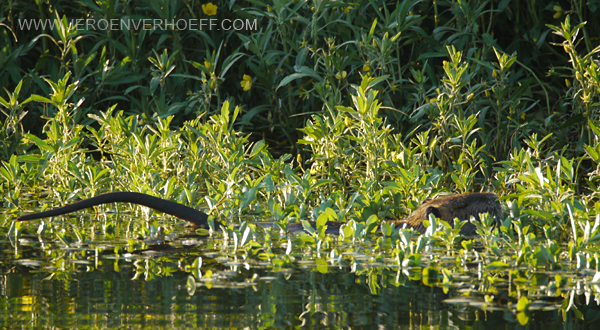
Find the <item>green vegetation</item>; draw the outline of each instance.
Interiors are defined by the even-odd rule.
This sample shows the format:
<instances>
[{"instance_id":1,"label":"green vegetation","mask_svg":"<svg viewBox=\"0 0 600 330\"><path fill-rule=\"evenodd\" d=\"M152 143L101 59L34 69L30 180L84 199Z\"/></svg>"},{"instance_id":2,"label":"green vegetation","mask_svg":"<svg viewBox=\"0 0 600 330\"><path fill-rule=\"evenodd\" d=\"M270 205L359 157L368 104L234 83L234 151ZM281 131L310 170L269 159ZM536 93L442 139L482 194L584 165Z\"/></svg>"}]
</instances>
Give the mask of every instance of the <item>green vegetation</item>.
<instances>
[{"instance_id":1,"label":"green vegetation","mask_svg":"<svg viewBox=\"0 0 600 330\"><path fill-rule=\"evenodd\" d=\"M233 225L223 232L222 242L233 258L268 261L275 272L293 266L299 256L284 250L312 251L315 270L326 273L328 260L336 260L377 278L384 268L410 271L410 279L447 289L464 280L466 264L477 264L482 271L470 279L479 284L484 306L513 309L519 324L527 324L534 295L560 296L563 321L583 318L573 299L575 287L600 280L600 204L597 199L600 176L600 48L599 2L485 1L332 1L214 2L215 7L192 1L79 1L66 3L3 1L0 19L0 83L5 89L0 98L0 189L6 214L15 215L39 206L31 200L44 199L44 208L112 191L137 191L190 205ZM507 218L498 229L485 217L474 240L462 240L457 229L431 218L432 231L425 236L383 225L379 234L373 231L380 219L405 217L424 200L446 192L492 191L501 196ZM69 24L70 20L91 17L99 19L218 19L252 23L257 30L129 29L80 30ZM82 222L41 225L39 235L66 247L76 241L89 244L90 232ZM263 230L245 222L254 214L285 229L289 222L316 219L318 228L300 236L280 237L276 229ZM158 227L137 221L118 231L126 240L158 236ZM204 276L197 259L184 261L190 293ZM54 18L55 29L23 29L19 20ZM17 242L27 224L14 223L9 215L0 223ZM325 236L323 224L329 219L347 222L336 237ZM360 268L348 251L358 251L378 266ZM532 283L544 272L560 270L586 278L559 275ZM101 225L104 237L111 237L117 225L111 219ZM493 297L506 282L517 289ZM591 285L585 288L598 299L598 287ZM130 242L131 251L146 246ZM165 231L177 231L172 223Z\"/></svg>"}]
</instances>

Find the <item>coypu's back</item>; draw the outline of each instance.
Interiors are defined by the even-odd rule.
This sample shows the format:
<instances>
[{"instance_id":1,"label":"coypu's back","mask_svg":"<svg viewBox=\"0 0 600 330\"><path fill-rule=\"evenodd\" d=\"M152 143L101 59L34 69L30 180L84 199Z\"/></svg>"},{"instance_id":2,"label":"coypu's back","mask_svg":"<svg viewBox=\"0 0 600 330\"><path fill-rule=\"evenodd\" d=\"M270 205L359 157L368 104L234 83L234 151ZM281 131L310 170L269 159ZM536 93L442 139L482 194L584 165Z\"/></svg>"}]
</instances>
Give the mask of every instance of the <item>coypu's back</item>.
<instances>
[{"instance_id":1,"label":"coypu's back","mask_svg":"<svg viewBox=\"0 0 600 330\"><path fill-rule=\"evenodd\" d=\"M406 225L424 234L425 230L423 222L428 219L430 214L434 214L438 218L453 224L455 218L464 221L469 221L472 216L479 220L479 213L488 213L496 219L497 224L500 220L502 209L497 196L492 193L468 193L442 197L431 200L427 200L417 209L405 219L399 220L390 220L386 222L396 224L396 229ZM132 192L114 192L96 196L76 203L39 213L26 215L17 218L18 222L60 215L72 212L97 205L116 202L127 202L146 206L164 213L170 214L188 222L195 227L208 228L208 215L202 212L181 204L144 194ZM342 223L330 221L328 225L327 233L337 233ZM471 234L475 232L475 226L469 222L462 227L461 234ZM288 226L289 231L303 230L301 223L295 223ZM308 221L312 226L316 227L315 221ZM220 227L221 223L215 220L215 226Z\"/></svg>"},{"instance_id":2,"label":"coypu's back","mask_svg":"<svg viewBox=\"0 0 600 330\"><path fill-rule=\"evenodd\" d=\"M487 213L495 218L496 224L500 221L502 210L502 206L498 200L498 196L492 193L467 193L447 196L424 201L422 205L404 220L389 221L397 224L396 227L405 225L411 227L415 230L424 233L426 229L424 225L423 221L429 219L429 214L433 214L438 218L448 222L453 225L454 218L457 218L462 221L469 221L472 215L479 222L479 214ZM461 234L473 234L476 228L474 224L468 223L462 227Z\"/></svg>"}]
</instances>

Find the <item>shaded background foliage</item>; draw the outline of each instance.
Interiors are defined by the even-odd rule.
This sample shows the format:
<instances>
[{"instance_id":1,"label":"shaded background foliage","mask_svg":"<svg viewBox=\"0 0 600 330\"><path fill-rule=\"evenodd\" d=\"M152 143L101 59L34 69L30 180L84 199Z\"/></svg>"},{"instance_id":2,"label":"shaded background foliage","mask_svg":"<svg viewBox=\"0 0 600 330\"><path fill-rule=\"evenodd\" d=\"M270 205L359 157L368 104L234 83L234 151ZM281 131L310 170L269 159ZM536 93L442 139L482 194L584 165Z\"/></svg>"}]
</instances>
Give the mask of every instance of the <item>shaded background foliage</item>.
<instances>
[{"instance_id":1,"label":"shaded background foliage","mask_svg":"<svg viewBox=\"0 0 600 330\"><path fill-rule=\"evenodd\" d=\"M489 153L497 159L505 159L512 148L523 144L521 139L533 130L542 133L556 132L555 141L574 143L579 141L585 111L572 104L564 78L574 80L573 70L568 67L569 55L551 43L562 43L564 39L552 34L546 24L559 25L569 13L573 24L587 21L573 50L587 55L599 42L598 1L578 2L506 1L361 1L357 2L329 1L214 1L219 10L212 16L205 14L199 1L41 1L37 3L3 0L0 26L3 49L0 59L0 84L11 94L20 81L25 81L17 99L22 101L35 94L49 95L52 91L45 78L55 82L71 72L69 83L78 89L69 101L74 123L94 124L87 114L96 114L116 104L128 114L139 114L145 123L152 123L159 117L174 115L172 125L178 125L203 113L214 114L225 99L244 108L238 124L240 131L262 133L274 147L282 134L287 137L286 145L278 147L297 149L298 129L303 127L311 115L339 105L350 105L349 86L360 82L362 75L386 76L386 80L379 87L387 123L406 140L436 124L437 111L424 111L423 106L443 92L443 60L447 59L446 45L453 45L469 64L468 77L459 88L461 93L474 96L462 105L466 115L479 113L478 126ZM201 19L205 18L255 20L257 30L119 30L87 31L66 28L38 30L21 28L19 21L30 19L54 19L58 18L77 19ZM3 140L16 142L24 130L40 135L46 121L41 116L55 117L56 108L46 104L26 104L1 117L4 124ZM519 64L503 70L506 77L498 81L492 77L496 58L492 47L505 54L515 54ZM22 151L13 143L2 150L2 160ZM240 84L245 73L253 79L252 88L245 92Z\"/></svg>"}]
</instances>

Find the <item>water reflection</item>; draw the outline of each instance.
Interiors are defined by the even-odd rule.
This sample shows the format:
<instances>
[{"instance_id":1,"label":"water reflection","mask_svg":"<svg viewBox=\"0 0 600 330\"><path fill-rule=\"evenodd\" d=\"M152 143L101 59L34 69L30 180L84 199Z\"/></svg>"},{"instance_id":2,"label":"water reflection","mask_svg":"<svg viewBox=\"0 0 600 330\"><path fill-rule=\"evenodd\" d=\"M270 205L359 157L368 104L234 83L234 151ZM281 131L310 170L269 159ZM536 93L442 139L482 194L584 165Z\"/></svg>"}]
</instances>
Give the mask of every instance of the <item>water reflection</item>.
<instances>
[{"instance_id":1,"label":"water reflection","mask_svg":"<svg viewBox=\"0 0 600 330\"><path fill-rule=\"evenodd\" d=\"M478 294L476 286L443 288L439 285L424 286L421 267L408 271L386 265L385 261L373 262L367 267L359 262L368 259L355 253L357 263L320 261L308 251L297 251L294 264L277 269L257 256L223 248L221 238L187 237L181 235L167 245L143 246L127 253L130 240L101 237L82 245L66 248L53 241L38 242L35 236L23 236L30 244L0 240L0 327L59 328L85 327L104 328L220 328L224 327L271 328L391 328L418 329L425 327L436 329L502 329L520 327L514 309L498 307L498 297L506 295L505 306L509 306L508 290L500 284L495 304L486 305L483 294ZM564 316L572 328L584 328L600 320L600 312L596 302L583 294L574 294L567 300L574 305ZM566 302L560 297L543 299L547 304L529 312L529 328L563 328L563 315L559 308ZM549 285L542 274L531 280L538 286ZM200 257L202 261L201 272L189 270ZM285 252L285 244L276 247ZM192 246L181 242L196 242ZM2 238L7 232L0 232Z\"/></svg>"},{"instance_id":2,"label":"water reflection","mask_svg":"<svg viewBox=\"0 0 600 330\"><path fill-rule=\"evenodd\" d=\"M3 327L58 327L141 328L152 327L186 328L225 327L273 327L278 328L301 327L383 327L412 329L427 326L438 328L463 328L481 325L495 329L517 324L512 312L484 312L475 308L443 303L449 296L442 289L411 283L399 286L385 286L376 294L372 294L366 276L349 273L347 269L337 269L325 274L301 268L275 274L260 269L258 284L247 287L224 287L200 285L191 297L186 287L187 273L175 270L170 276L158 276L149 281L132 280L136 273L133 262L121 262L117 272L113 261L105 260L95 271L86 271L84 266L66 276L57 276L12 262L3 255L2 272L0 285L2 320ZM558 324L563 322L557 311L538 311L533 313L532 324ZM252 270L240 269L239 280L251 277Z\"/></svg>"}]
</instances>

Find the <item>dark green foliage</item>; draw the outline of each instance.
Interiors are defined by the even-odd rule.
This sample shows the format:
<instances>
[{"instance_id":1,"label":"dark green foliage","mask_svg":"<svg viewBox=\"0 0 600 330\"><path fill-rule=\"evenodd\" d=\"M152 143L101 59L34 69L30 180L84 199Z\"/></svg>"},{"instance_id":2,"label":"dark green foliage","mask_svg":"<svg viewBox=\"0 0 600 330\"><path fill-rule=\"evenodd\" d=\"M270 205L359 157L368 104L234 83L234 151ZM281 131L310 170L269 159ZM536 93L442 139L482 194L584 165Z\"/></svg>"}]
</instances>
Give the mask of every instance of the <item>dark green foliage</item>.
<instances>
[{"instance_id":1,"label":"dark green foliage","mask_svg":"<svg viewBox=\"0 0 600 330\"><path fill-rule=\"evenodd\" d=\"M76 93L63 100L75 123L98 126L87 117L88 113L97 114L117 104L129 114L139 114L143 124L174 114L172 125L178 126L202 113L215 114L225 99L244 108L237 124L243 132L262 132L269 138L284 135L288 146L294 147L299 136L296 129L304 127L309 114L320 113L338 105L350 106L351 84L359 84L365 74L386 78L379 86L384 115L393 129L407 139L431 127L443 138L436 151L441 161L456 161L456 155L444 155L454 146L447 140L454 135L451 118L456 114L461 119L477 114L480 140L488 167L491 159L505 159L512 148L522 146L523 137L534 131L541 133L560 131L555 141L575 143L580 150L582 125L598 97L579 93L594 90L585 73L594 64L590 55L570 69L567 61L578 57L578 53L593 54L600 30L595 1L563 9L560 4L537 1L424 1L408 0L395 3L380 1L343 2L335 1L214 2L216 13L210 12L204 3L185 0L108 1L100 3L82 0L73 2L50 2L4 1L0 28L3 48L0 57L0 84L21 103L0 115L4 128L0 136L7 141L18 141L23 131L39 135L45 122L40 115L54 117L59 110L53 106L22 102L32 95L47 95L51 93L50 83L66 78ZM547 24L559 26L568 13L575 22L588 22L561 37L553 34ZM121 23L142 20L175 20L176 25L126 27ZM215 18L214 25L191 28L189 21ZM21 151L14 143L2 150L1 160ZM224 30L221 25L235 20L236 24L248 23L247 28ZM33 29L33 20L52 23L55 28ZM450 46L461 55L444 64ZM566 54L552 43L562 43L567 38ZM120 23L117 27L106 28L100 20ZM252 84L247 92L241 85L244 79ZM572 86L565 94L564 78ZM23 90L19 93L15 86L25 81ZM433 99L441 103L434 108L428 103ZM583 38L575 40L577 29Z\"/></svg>"}]
</instances>

